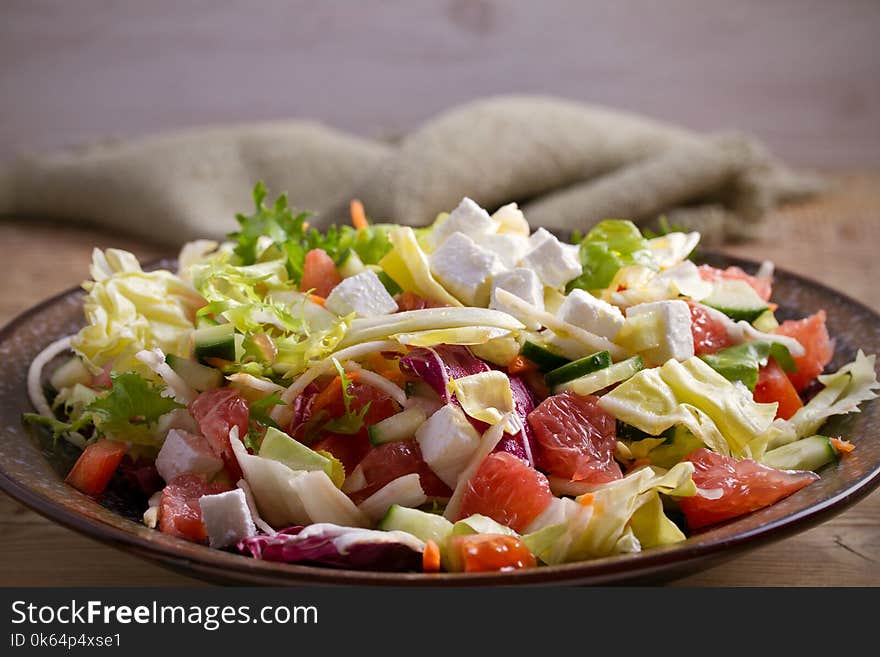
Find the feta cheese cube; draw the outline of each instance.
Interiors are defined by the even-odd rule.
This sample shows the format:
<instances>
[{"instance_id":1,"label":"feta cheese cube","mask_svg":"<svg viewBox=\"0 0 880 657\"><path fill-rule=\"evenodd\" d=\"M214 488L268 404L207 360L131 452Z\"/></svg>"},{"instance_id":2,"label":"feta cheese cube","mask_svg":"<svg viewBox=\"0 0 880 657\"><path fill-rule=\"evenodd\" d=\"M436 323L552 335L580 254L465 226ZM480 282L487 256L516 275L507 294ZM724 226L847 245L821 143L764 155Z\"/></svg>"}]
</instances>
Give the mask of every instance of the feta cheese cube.
<instances>
[{"instance_id":1,"label":"feta cheese cube","mask_svg":"<svg viewBox=\"0 0 880 657\"><path fill-rule=\"evenodd\" d=\"M220 548L236 544L241 540L256 535L256 528L247 501L245 493L242 489L237 488L227 492L199 497L199 502L201 510L202 520L205 525L211 547Z\"/></svg>"},{"instance_id":2,"label":"feta cheese cube","mask_svg":"<svg viewBox=\"0 0 880 657\"><path fill-rule=\"evenodd\" d=\"M472 306L486 306L489 299L491 278L505 269L497 255L481 247L470 237L460 232L451 235L438 250L430 256L430 268L433 275L448 291L465 304Z\"/></svg>"},{"instance_id":3,"label":"feta cheese cube","mask_svg":"<svg viewBox=\"0 0 880 657\"><path fill-rule=\"evenodd\" d=\"M340 316L344 316L353 312L362 317L372 317L384 315L396 312L398 308L396 301L388 292L378 277L376 273L371 270L366 270L341 281L331 292L326 299L325 307Z\"/></svg>"},{"instance_id":4,"label":"feta cheese cube","mask_svg":"<svg viewBox=\"0 0 880 657\"><path fill-rule=\"evenodd\" d=\"M530 227L523 213L518 207L517 203L510 203L501 207L492 215L492 219L498 222L498 233L517 235L528 239L530 232Z\"/></svg>"},{"instance_id":5,"label":"feta cheese cube","mask_svg":"<svg viewBox=\"0 0 880 657\"><path fill-rule=\"evenodd\" d=\"M682 361L694 356L694 346L691 325L691 315L687 303L681 300L666 300L644 303L626 308L626 319L652 314L657 317L661 334L658 346L640 353L648 366L658 366L670 359Z\"/></svg>"},{"instance_id":6,"label":"feta cheese cube","mask_svg":"<svg viewBox=\"0 0 880 657\"><path fill-rule=\"evenodd\" d=\"M530 269L522 268L517 268L500 273L493 277L489 308L508 313L521 321L529 328L534 329L538 328L535 321L510 307L502 301L498 301L496 293L497 289L503 289L531 304L543 310L544 306L544 288L536 273Z\"/></svg>"},{"instance_id":7,"label":"feta cheese cube","mask_svg":"<svg viewBox=\"0 0 880 657\"><path fill-rule=\"evenodd\" d=\"M223 467L223 461L214 453L206 439L202 436L179 429L171 429L168 433L155 461L156 469L164 481L169 482L180 474L189 473L201 475L210 478Z\"/></svg>"},{"instance_id":8,"label":"feta cheese cube","mask_svg":"<svg viewBox=\"0 0 880 657\"><path fill-rule=\"evenodd\" d=\"M480 435L468 420L463 411L455 404L447 404L431 415L416 431L415 438L418 443L424 460L436 475L454 490L459 476L467 465L480 443Z\"/></svg>"},{"instance_id":9,"label":"feta cheese cube","mask_svg":"<svg viewBox=\"0 0 880 657\"><path fill-rule=\"evenodd\" d=\"M479 238L478 243L480 246L493 252L498 256L505 268L513 269L526 253L530 248L529 240L521 235L507 234L499 234L486 235Z\"/></svg>"},{"instance_id":10,"label":"feta cheese cube","mask_svg":"<svg viewBox=\"0 0 880 657\"><path fill-rule=\"evenodd\" d=\"M476 239L485 235L496 232L498 225L489 215L487 211L466 196L443 222L436 226L429 234L427 238L428 247L433 251L441 247L446 240L455 233L459 232Z\"/></svg>"},{"instance_id":11,"label":"feta cheese cube","mask_svg":"<svg viewBox=\"0 0 880 657\"><path fill-rule=\"evenodd\" d=\"M547 231L541 228L529 239L533 245L531 249L523 258L519 265L534 270L545 285L552 288L559 289L582 273L582 267L576 253L561 242Z\"/></svg>"},{"instance_id":12,"label":"feta cheese cube","mask_svg":"<svg viewBox=\"0 0 880 657\"><path fill-rule=\"evenodd\" d=\"M611 340L615 338L624 324L625 319L619 308L580 289L574 289L566 298L556 314L559 319Z\"/></svg>"}]
</instances>

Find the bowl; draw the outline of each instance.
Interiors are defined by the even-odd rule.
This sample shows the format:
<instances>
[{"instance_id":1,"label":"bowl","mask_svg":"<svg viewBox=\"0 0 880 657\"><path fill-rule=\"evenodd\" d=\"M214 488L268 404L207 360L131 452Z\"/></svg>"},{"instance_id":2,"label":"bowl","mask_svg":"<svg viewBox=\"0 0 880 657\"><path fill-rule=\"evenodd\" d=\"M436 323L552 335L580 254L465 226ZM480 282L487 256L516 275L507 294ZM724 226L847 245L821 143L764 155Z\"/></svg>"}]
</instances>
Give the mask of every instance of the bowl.
<instances>
[{"instance_id":1,"label":"bowl","mask_svg":"<svg viewBox=\"0 0 880 657\"><path fill-rule=\"evenodd\" d=\"M674 545L576 563L502 573L384 573L265 562L165 535L140 523L145 503L121 487L112 487L97 501L64 484L63 478L79 452L62 440L55 448L46 432L22 424L21 414L32 410L26 391L28 363L49 343L82 327L82 289L76 288L59 294L26 311L0 330L0 359L7 372L0 385L0 490L55 522L127 552L185 574L220 583L275 585L328 585L441 586L495 585L591 585L628 582L653 583L695 572L772 541L776 541L809 528L852 506L880 484L880 400L863 404L861 412L831 419L822 432L851 438L858 448L838 463L823 467L820 480L774 505L694 535ZM880 354L880 316L864 305L817 282L785 271L775 272L774 295L779 319L799 318L825 308L829 332L837 343L830 371L853 359L857 349ZM706 252L699 260L717 267L736 265L753 272L757 263ZM166 261L159 266L174 266Z\"/></svg>"}]
</instances>

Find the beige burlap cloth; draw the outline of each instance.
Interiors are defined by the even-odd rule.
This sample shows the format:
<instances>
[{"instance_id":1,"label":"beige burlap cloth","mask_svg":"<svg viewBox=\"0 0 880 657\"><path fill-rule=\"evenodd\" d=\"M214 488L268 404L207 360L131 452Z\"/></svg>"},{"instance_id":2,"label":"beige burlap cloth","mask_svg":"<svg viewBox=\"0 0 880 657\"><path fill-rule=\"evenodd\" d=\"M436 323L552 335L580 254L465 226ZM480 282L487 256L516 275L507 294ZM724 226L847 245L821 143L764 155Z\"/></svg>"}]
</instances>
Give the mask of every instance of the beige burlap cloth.
<instances>
[{"instance_id":1,"label":"beige burlap cloth","mask_svg":"<svg viewBox=\"0 0 880 657\"><path fill-rule=\"evenodd\" d=\"M357 138L313 122L294 120L206 127L136 139L106 141L46 155L23 156L0 171L0 214L45 217L103 225L172 245L196 237L218 237L235 228L234 214L252 208L251 192L255 182L262 179L272 194L285 192L296 208L318 212L313 224L323 226L347 220L348 200L360 197L372 220L424 225L468 195L491 211L512 200L521 204L532 226L582 231L603 218L627 218L649 224L664 215L670 223L703 231L708 243L751 236L767 213L782 203L811 196L824 188L820 178L792 170L774 158L758 140L737 134L701 134L628 113L546 97L506 96L476 101L445 112L394 142Z\"/></svg>"}]
</instances>

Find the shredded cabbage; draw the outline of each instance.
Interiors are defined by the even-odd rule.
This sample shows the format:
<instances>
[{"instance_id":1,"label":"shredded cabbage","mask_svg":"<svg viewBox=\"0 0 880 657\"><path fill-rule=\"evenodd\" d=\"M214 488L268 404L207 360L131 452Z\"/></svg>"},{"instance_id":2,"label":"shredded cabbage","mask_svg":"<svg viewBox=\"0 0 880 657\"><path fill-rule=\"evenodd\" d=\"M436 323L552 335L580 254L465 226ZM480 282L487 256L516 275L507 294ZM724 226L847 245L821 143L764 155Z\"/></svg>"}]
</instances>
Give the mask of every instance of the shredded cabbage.
<instances>
[{"instance_id":1,"label":"shredded cabbage","mask_svg":"<svg viewBox=\"0 0 880 657\"><path fill-rule=\"evenodd\" d=\"M768 432L775 416L777 404L759 404L754 401L750 392L743 384L730 382L696 356L681 363L671 359L661 367L641 371L600 399L600 406L620 420L655 437L673 425L684 425L708 447L714 451L727 455L756 458L764 452L770 439Z\"/></svg>"},{"instance_id":2,"label":"shredded cabbage","mask_svg":"<svg viewBox=\"0 0 880 657\"><path fill-rule=\"evenodd\" d=\"M106 365L111 363L114 371L123 372L133 370L152 377L151 370L135 358L135 354L145 349L159 348L164 352L184 357L189 355L191 334L197 309L204 305L204 300L182 279L166 270L144 272L133 254L115 249L109 249L105 252L95 248L91 270L93 280L82 284L88 293L83 304L88 324L71 339L71 346L83 359L89 370L96 374Z\"/></svg>"}]
</instances>

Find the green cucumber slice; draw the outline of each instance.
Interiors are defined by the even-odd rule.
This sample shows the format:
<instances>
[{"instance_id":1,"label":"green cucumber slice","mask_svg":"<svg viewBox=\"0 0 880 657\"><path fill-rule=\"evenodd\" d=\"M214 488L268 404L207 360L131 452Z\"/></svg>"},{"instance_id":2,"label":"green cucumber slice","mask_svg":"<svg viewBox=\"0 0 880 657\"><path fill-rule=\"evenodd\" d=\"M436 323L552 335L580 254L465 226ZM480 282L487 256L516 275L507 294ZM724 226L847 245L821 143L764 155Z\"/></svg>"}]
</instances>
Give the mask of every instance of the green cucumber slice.
<instances>
[{"instance_id":1,"label":"green cucumber slice","mask_svg":"<svg viewBox=\"0 0 880 657\"><path fill-rule=\"evenodd\" d=\"M387 531L403 531L413 535L424 541L432 540L442 547L445 543L446 539L452 532L453 524L441 515L430 513L416 509L393 504L378 525L379 529Z\"/></svg>"},{"instance_id":2,"label":"green cucumber slice","mask_svg":"<svg viewBox=\"0 0 880 657\"><path fill-rule=\"evenodd\" d=\"M712 293L702 301L702 303L718 310L736 321L744 320L750 323L754 321L764 313L770 307L747 282L740 280L726 280L722 279L714 283Z\"/></svg>"},{"instance_id":3,"label":"green cucumber slice","mask_svg":"<svg viewBox=\"0 0 880 657\"><path fill-rule=\"evenodd\" d=\"M353 249L350 248L345 250L336 262L337 268L342 278L348 278L364 271L366 268L358 255Z\"/></svg>"},{"instance_id":4,"label":"green cucumber slice","mask_svg":"<svg viewBox=\"0 0 880 657\"><path fill-rule=\"evenodd\" d=\"M640 356L634 356L630 358L597 371L572 380L556 387L553 392L570 391L580 395L589 395L604 389L609 386L627 380L645 367Z\"/></svg>"},{"instance_id":5,"label":"green cucumber slice","mask_svg":"<svg viewBox=\"0 0 880 657\"><path fill-rule=\"evenodd\" d=\"M549 347L529 341L525 341L520 350L520 355L532 362L543 372L548 372L562 367L572 362L563 356L551 350Z\"/></svg>"},{"instance_id":6,"label":"green cucumber slice","mask_svg":"<svg viewBox=\"0 0 880 657\"><path fill-rule=\"evenodd\" d=\"M205 363L207 358L214 358L229 361L235 361L237 353L234 326L230 324L222 324L215 326L209 326L195 330L193 334L194 340L194 354L199 362Z\"/></svg>"},{"instance_id":7,"label":"green cucumber slice","mask_svg":"<svg viewBox=\"0 0 880 657\"><path fill-rule=\"evenodd\" d=\"M413 438L417 429L426 421L427 417L424 411L417 407L411 407L387 418L368 428L369 439L372 445L378 445Z\"/></svg>"},{"instance_id":8,"label":"green cucumber slice","mask_svg":"<svg viewBox=\"0 0 880 657\"><path fill-rule=\"evenodd\" d=\"M815 435L801 439L766 452L760 461L765 465L782 470L817 470L827 464L838 461L839 457L831 442L830 438L820 435Z\"/></svg>"},{"instance_id":9,"label":"green cucumber slice","mask_svg":"<svg viewBox=\"0 0 880 657\"><path fill-rule=\"evenodd\" d=\"M545 381L550 388L554 387L608 367L612 364L609 351L600 351L552 370L545 375Z\"/></svg>"},{"instance_id":10,"label":"green cucumber slice","mask_svg":"<svg viewBox=\"0 0 880 657\"><path fill-rule=\"evenodd\" d=\"M221 371L213 367L210 367L188 359L182 358L173 354L166 354L166 362L188 385L198 391L203 391L216 388L221 386L223 382L223 375Z\"/></svg>"}]
</instances>

